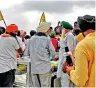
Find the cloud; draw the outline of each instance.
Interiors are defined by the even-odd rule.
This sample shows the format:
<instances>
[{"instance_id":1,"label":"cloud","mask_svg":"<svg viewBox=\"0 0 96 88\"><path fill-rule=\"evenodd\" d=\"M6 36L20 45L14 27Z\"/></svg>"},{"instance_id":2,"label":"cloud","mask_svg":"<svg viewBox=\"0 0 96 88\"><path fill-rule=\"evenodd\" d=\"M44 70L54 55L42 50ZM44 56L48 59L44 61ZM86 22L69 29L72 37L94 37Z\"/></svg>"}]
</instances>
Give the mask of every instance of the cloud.
<instances>
[{"instance_id":1,"label":"cloud","mask_svg":"<svg viewBox=\"0 0 96 88\"><path fill-rule=\"evenodd\" d=\"M95 1L69 1L65 0L67 1L25 1L21 4L16 6L13 6L21 12L22 11L30 11L34 10L38 11L42 11L54 13L69 13L73 11L73 7L76 6L80 8L95 8Z\"/></svg>"},{"instance_id":2,"label":"cloud","mask_svg":"<svg viewBox=\"0 0 96 88\"><path fill-rule=\"evenodd\" d=\"M20 14L18 11L19 10L16 10L13 8L9 9L6 9L2 10L2 13L4 17L5 21L7 25L12 24L17 24L18 25L20 30L25 30L26 31L28 27L31 27L28 25L31 25L30 21L23 15L25 14L21 12ZM1 23L1 25L2 25L2 24Z\"/></svg>"},{"instance_id":3,"label":"cloud","mask_svg":"<svg viewBox=\"0 0 96 88\"><path fill-rule=\"evenodd\" d=\"M37 27L39 23L40 17L43 11L45 12L46 20L47 18L49 22L50 20L54 26L58 24L56 23L60 20L65 20L63 19L67 20L68 19L69 21L73 20L76 15L77 14L72 14L72 17L71 14L72 13L77 12L79 11L78 7L79 9L80 7L82 11L79 12L83 13L83 10L82 9L84 9L88 8L88 10L90 9L94 9L95 7L95 1L25 1L19 4L15 4L12 6L11 4L11 7L7 8L1 9L4 16L5 20L7 24L16 23L19 27L19 28L24 30L28 32L28 34L31 29L32 29L36 30L36 26ZM72 19L70 20L70 18Z\"/></svg>"}]
</instances>

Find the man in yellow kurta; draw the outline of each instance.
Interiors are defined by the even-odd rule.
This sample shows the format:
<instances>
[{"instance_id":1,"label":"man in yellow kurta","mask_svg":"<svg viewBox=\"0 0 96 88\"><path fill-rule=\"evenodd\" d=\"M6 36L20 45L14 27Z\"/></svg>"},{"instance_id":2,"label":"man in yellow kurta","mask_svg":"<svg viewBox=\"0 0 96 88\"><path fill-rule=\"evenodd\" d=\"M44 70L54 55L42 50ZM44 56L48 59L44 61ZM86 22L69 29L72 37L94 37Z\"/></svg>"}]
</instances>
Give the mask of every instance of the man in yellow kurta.
<instances>
[{"instance_id":1,"label":"man in yellow kurta","mask_svg":"<svg viewBox=\"0 0 96 88\"><path fill-rule=\"evenodd\" d=\"M78 17L78 21L80 28L84 34L85 36L85 38L78 43L75 51L75 69L72 68L74 67L67 66L66 69L67 72L70 76L71 81L77 86L82 87L94 87L95 85L95 44L96 46L95 37L95 16L86 15L82 17Z\"/></svg>"}]
</instances>

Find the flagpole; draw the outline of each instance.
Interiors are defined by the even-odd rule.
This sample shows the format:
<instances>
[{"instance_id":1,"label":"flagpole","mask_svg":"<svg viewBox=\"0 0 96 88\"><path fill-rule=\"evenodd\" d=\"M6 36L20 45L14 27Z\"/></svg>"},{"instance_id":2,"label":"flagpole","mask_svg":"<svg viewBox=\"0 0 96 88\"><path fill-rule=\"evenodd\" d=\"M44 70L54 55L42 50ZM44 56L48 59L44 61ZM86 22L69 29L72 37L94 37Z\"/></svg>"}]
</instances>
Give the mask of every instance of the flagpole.
<instances>
[{"instance_id":1,"label":"flagpole","mask_svg":"<svg viewBox=\"0 0 96 88\"><path fill-rule=\"evenodd\" d=\"M39 24L40 26L40 21Z\"/></svg>"},{"instance_id":2,"label":"flagpole","mask_svg":"<svg viewBox=\"0 0 96 88\"><path fill-rule=\"evenodd\" d=\"M3 21L6 27L7 27L5 20L3 18Z\"/></svg>"}]
</instances>

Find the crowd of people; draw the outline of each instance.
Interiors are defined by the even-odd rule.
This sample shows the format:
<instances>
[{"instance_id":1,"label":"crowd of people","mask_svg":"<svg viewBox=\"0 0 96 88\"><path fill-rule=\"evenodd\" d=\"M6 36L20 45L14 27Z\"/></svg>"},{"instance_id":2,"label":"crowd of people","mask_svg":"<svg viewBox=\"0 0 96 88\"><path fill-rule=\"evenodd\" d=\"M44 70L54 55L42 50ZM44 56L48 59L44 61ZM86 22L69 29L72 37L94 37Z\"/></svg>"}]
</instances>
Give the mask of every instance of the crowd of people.
<instances>
[{"instance_id":1,"label":"crowd of people","mask_svg":"<svg viewBox=\"0 0 96 88\"><path fill-rule=\"evenodd\" d=\"M83 15L85 16L80 16L78 17L76 22L74 22L74 27L69 23L71 22L63 21L59 22L58 26L54 28L52 27L50 22L44 22L40 23L36 30L31 30L29 35L28 36L24 30L19 30L19 27L15 24L11 24L6 27L7 28L1 27L0 28L0 87L12 87L14 83L15 79L15 73L17 66L17 60L21 58L19 57L25 56L29 56L31 59L31 73L32 87L50 87L51 85L51 68L50 61L58 61L57 70L57 79L58 79L60 83L60 87L95 87L95 44L96 46L95 39L95 16L87 15ZM56 53L58 52L59 54Z\"/></svg>"}]
</instances>

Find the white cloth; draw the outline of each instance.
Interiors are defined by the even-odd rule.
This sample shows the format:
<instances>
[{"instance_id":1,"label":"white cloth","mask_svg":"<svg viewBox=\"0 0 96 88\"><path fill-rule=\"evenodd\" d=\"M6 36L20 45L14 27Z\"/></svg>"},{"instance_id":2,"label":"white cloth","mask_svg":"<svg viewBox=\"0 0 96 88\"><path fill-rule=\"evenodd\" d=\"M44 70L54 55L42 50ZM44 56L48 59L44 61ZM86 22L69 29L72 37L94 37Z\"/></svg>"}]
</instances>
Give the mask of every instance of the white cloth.
<instances>
[{"instance_id":1,"label":"white cloth","mask_svg":"<svg viewBox=\"0 0 96 88\"><path fill-rule=\"evenodd\" d=\"M2 36L0 34L0 40Z\"/></svg>"},{"instance_id":2,"label":"white cloth","mask_svg":"<svg viewBox=\"0 0 96 88\"><path fill-rule=\"evenodd\" d=\"M22 42L22 38L17 36L17 41L18 39L19 44L23 51L25 50L25 44L26 43Z\"/></svg>"},{"instance_id":3,"label":"white cloth","mask_svg":"<svg viewBox=\"0 0 96 88\"><path fill-rule=\"evenodd\" d=\"M12 69L16 69L17 65L16 54L16 50L18 50L20 48L15 38L11 37L2 37L0 40L0 73L2 73L8 71Z\"/></svg>"},{"instance_id":4,"label":"white cloth","mask_svg":"<svg viewBox=\"0 0 96 88\"><path fill-rule=\"evenodd\" d=\"M30 39L27 39L25 43L25 47L24 54L26 57L28 54L27 49L28 51L28 45L30 44L28 44Z\"/></svg>"}]
</instances>

